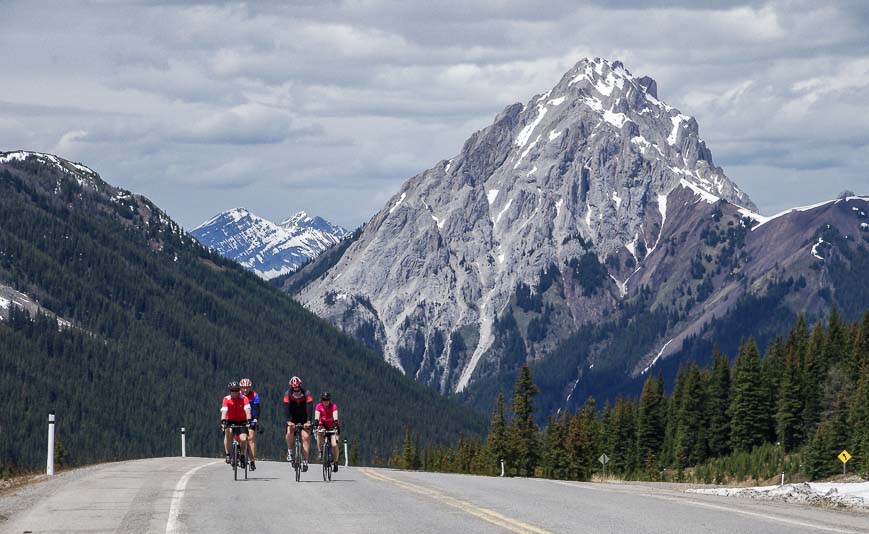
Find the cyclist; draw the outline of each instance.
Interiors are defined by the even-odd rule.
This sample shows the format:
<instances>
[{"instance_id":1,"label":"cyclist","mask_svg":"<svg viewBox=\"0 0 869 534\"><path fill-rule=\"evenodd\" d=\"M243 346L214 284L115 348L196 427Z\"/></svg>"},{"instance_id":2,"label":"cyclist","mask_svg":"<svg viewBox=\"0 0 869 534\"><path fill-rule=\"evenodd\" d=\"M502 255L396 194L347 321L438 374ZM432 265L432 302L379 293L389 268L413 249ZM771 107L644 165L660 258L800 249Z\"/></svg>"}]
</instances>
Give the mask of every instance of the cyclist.
<instances>
[{"instance_id":1,"label":"cyclist","mask_svg":"<svg viewBox=\"0 0 869 534\"><path fill-rule=\"evenodd\" d=\"M256 455L256 435L258 427L258 417L260 409L260 399L256 391L252 390L252 381L248 378L242 378L239 382L241 389L241 395L247 398L249 402L251 410L251 420L247 438L249 451L249 465L251 472L256 469L255 463Z\"/></svg>"},{"instance_id":2,"label":"cyclist","mask_svg":"<svg viewBox=\"0 0 869 534\"><path fill-rule=\"evenodd\" d=\"M302 441L304 457L302 463L302 470L307 471L308 467L310 430L313 410L313 399L310 392L303 388L301 379L294 375L289 382L290 387L285 393L283 400L287 426L286 441L288 449L287 456L287 462L293 462L292 451L295 429L295 424L302 424Z\"/></svg>"},{"instance_id":3,"label":"cyclist","mask_svg":"<svg viewBox=\"0 0 869 534\"><path fill-rule=\"evenodd\" d=\"M338 407L331 402L331 396L329 392L323 392L320 398L321 402L316 406L314 416L314 423L315 431L319 425L328 430L336 430L336 433L330 436L333 463L332 468L333 473L338 471L338 439L340 432L340 424L338 418ZM323 439L325 434L317 431L316 435L318 447L318 451L323 451Z\"/></svg>"},{"instance_id":4,"label":"cyclist","mask_svg":"<svg viewBox=\"0 0 869 534\"><path fill-rule=\"evenodd\" d=\"M251 416L250 404L248 399L240 394L241 387L238 382L233 381L228 384L229 394L223 398L221 413L221 425L224 431L224 445L226 457L225 459L226 463L230 463L229 451L232 440L233 434L237 435L241 449L241 465L244 466L244 457L246 449L247 439L247 426L250 422ZM244 425L239 427L231 428L231 425Z\"/></svg>"}]
</instances>

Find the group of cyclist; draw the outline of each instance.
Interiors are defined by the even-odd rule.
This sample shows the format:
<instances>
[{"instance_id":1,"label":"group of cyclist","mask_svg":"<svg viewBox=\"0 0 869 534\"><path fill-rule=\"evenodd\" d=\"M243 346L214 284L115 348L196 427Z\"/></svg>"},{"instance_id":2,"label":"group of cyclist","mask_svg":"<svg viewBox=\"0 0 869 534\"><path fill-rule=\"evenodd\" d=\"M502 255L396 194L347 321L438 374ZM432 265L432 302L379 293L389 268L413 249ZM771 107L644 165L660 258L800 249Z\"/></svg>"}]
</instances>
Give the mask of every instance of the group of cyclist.
<instances>
[{"instance_id":1,"label":"group of cyclist","mask_svg":"<svg viewBox=\"0 0 869 534\"><path fill-rule=\"evenodd\" d=\"M317 430L332 430L330 442L333 462L332 467L333 472L338 472L338 435L340 431L340 423L338 417L338 407L332 402L330 392L324 391L320 397L320 402L314 407L312 394L303 387L302 380L296 375L289 380L289 388L284 394L283 398L286 427L287 461L293 462L292 446L297 425L301 425L303 451L302 470L307 472L310 449L309 444L311 429L316 432L318 451L323 451L324 433ZM224 448L226 456L225 463L230 463L230 448L234 435L238 439L241 449L240 463L243 467L249 454L249 469L253 472L256 468L256 438L260 405L259 395L252 388L252 381L248 378L244 378L237 382L233 381L228 384L229 394L223 398L221 410L221 426L224 432Z\"/></svg>"}]
</instances>

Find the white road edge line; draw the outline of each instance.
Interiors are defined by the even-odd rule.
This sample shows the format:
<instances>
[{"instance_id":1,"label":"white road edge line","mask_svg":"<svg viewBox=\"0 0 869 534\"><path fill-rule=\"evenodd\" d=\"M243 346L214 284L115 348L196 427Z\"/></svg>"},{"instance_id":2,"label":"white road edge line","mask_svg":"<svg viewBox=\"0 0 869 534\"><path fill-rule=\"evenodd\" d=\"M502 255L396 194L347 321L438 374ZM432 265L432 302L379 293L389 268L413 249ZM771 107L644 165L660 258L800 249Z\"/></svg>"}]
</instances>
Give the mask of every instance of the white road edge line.
<instances>
[{"instance_id":1,"label":"white road edge line","mask_svg":"<svg viewBox=\"0 0 869 534\"><path fill-rule=\"evenodd\" d=\"M180 529L179 520L181 505L186 485L190 478L199 470L205 467L220 463L215 461L195 467L189 470L183 475L174 488L173 495L170 506L169 514L166 526L166 534L174 534L182 532Z\"/></svg>"},{"instance_id":2,"label":"white road edge line","mask_svg":"<svg viewBox=\"0 0 869 534\"><path fill-rule=\"evenodd\" d=\"M792 525L799 526L831 532L848 534L856 532L849 530L845 530L833 527L829 527L815 523L806 522L789 519L783 517L731 508L693 500L660 496L652 496L655 498L683 503L739 514L763 518L774 521Z\"/></svg>"},{"instance_id":3,"label":"white road edge line","mask_svg":"<svg viewBox=\"0 0 869 534\"><path fill-rule=\"evenodd\" d=\"M624 493L638 496L642 496L714 509L727 512L762 518L787 524L844 534L850 534L856 532L851 530L845 530L813 523L805 522L757 512L752 512L683 498L670 497L661 495L654 495L646 493L621 492L613 490L600 488L593 488L574 483L563 481L547 479L535 479L543 481L550 482L571 487L578 489L586 489L594 491L601 491L617 493Z\"/></svg>"}]
</instances>

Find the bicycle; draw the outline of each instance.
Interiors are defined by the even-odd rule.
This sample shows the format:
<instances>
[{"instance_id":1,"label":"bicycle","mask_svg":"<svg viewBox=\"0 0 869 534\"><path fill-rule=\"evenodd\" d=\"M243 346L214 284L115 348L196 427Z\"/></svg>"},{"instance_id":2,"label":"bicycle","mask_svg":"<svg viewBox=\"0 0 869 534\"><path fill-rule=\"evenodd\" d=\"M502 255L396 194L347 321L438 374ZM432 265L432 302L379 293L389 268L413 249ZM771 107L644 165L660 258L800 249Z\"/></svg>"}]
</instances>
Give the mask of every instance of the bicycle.
<instances>
[{"instance_id":1,"label":"bicycle","mask_svg":"<svg viewBox=\"0 0 869 534\"><path fill-rule=\"evenodd\" d=\"M298 424L288 423L288 425L292 424L295 428L294 433L293 458L292 464L295 472L295 478L296 482L300 482L302 467L303 450L301 433L304 426L303 424Z\"/></svg>"},{"instance_id":2,"label":"bicycle","mask_svg":"<svg viewBox=\"0 0 869 534\"><path fill-rule=\"evenodd\" d=\"M230 463L233 470L234 480L238 480L238 468L242 467L244 474L244 478L248 479L248 463L245 457L240 455L240 444L237 437L238 435L236 431L242 429L246 428L246 425L240 425L235 424L224 427L232 430L232 443L230 451ZM239 464L244 464L240 466Z\"/></svg>"},{"instance_id":3,"label":"bicycle","mask_svg":"<svg viewBox=\"0 0 869 534\"><path fill-rule=\"evenodd\" d=\"M322 463L324 481L331 481L333 460L332 455L331 436L337 433L337 429L329 429L321 428L315 431L322 434L323 434L323 445L319 452Z\"/></svg>"}]
</instances>

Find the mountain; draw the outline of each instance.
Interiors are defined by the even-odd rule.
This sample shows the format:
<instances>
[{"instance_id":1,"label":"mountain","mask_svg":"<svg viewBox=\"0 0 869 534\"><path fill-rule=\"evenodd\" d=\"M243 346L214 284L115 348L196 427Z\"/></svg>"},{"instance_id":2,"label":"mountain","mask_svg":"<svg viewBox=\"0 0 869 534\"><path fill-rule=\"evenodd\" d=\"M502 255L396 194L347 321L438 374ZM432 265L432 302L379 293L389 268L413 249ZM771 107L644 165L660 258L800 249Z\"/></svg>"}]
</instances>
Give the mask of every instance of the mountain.
<instances>
[{"instance_id":1,"label":"mountain","mask_svg":"<svg viewBox=\"0 0 869 534\"><path fill-rule=\"evenodd\" d=\"M264 279L271 279L294 271L340 241L348 234L347 230L318 217L311 218L304 212L300 212L279 224L263 219L243 208L236 208L222 213L192 230L191 234L203 244L211 248L221 255L235 261Z\"/></svg>"},{"instance_id":2,"label":"mountain","mask_svg":"<svg viewBox=\"0 0 869 534\"><path fill-rule=\"evenodd\" d=\"M497 115L493 124L471 135L458 154L409 179L341 255L311 265L285 281L305 306L383 353L386 360L407 374L444 392L492 400L495 389L509 387L517 366L530 361L547 380L543 396L553 409L575 401L571 394L611 391L711 332L711 327L774 290L788 294L777 301L789 321L797 311L822 315L835 302L854 319L866 304L851 297L866 295L866 197L851 197L767 219L759 215L753 201L716 166L693 118L659 100L654 79L634 76L620 63L595 58L579 61L553 88L523 104L513 104ZM775 313L750 325L762 333L792 324ZM576 335L593 335L594 342L578 350ZM580 388L595 368L603 369L587 389Z\"/></svg>"},{"instance_id":3,"label":"mountain","mask_svg":"<svg viewBox=\"0 0 869 534\"><path fill-rule=\"evenodd\" d=\"M290 376L298 374L313 393L329 389L342 410L345 434L364 460L400 444L405 428L411 427L426 440L480 433L485 418L404 377L375 354L311 314L275 287L204 247L148 199L105 183L92 169L48 154L28 152L0 153L0 309L0 387L12 401L0 407L0 474L12 469L35 468L45 461L45 424L47 411L56 410L58 438L70 464L177 454L179 426L186 426L188 453L207 457L222 453L217 427L220 401L228 381L249 375L262 398L264 439L260 441L261 457L276 458L283 454L281 398ZM384 401L402 406L400 411L384 409Z\"/></svg>"}]
</instances>

